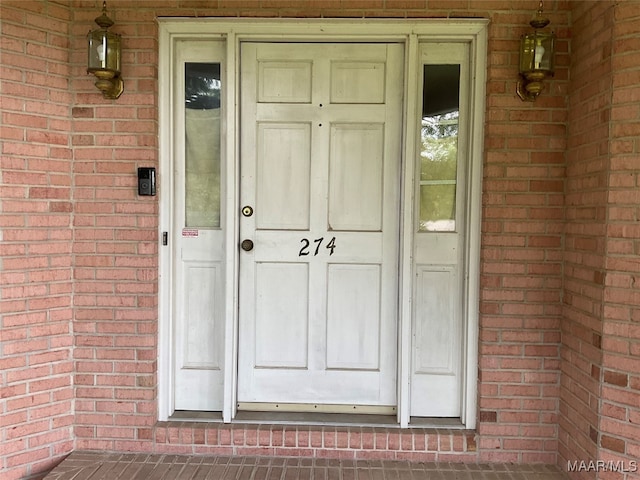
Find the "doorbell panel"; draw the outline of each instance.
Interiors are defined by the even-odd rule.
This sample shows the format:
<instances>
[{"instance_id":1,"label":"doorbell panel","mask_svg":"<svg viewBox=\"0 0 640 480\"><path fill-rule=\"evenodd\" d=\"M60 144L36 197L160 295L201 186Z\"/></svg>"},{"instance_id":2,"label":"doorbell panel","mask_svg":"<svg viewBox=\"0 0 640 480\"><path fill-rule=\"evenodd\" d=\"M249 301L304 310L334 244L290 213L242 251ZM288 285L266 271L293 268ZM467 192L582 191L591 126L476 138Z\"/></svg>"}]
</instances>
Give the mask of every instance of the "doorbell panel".
<instances>
[{"instance_id":1,"label":"doorbell panel","mask_svg":"<svg viewBox=\"0 0 640 480\"><path fill-rule=\"evenodd\" d=\"M139 167L138 170L138 195L143 196L152 196L156 195L156 176L155 167Z\"/></svg>"}]
</instances>

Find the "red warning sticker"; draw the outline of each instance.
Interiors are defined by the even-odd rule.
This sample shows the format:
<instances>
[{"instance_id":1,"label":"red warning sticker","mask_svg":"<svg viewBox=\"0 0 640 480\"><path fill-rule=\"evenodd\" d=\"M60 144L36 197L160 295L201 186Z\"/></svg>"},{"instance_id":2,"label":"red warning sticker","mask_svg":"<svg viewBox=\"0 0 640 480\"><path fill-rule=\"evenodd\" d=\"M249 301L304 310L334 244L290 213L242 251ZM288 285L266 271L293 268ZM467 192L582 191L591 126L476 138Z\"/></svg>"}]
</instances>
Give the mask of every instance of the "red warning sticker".
<instances>
[{"instance_id":1,"label":"red warning sticker","mask_svg":"<svg viewBox=\"0 0 640 480\"><path fill-rule=\"evenodd\" d=\"M199 235L199 230L197 229L193 229L186 228L182 229L182 237L192 237L190 238L198 237Z\"/></svg>"}]
</instances>

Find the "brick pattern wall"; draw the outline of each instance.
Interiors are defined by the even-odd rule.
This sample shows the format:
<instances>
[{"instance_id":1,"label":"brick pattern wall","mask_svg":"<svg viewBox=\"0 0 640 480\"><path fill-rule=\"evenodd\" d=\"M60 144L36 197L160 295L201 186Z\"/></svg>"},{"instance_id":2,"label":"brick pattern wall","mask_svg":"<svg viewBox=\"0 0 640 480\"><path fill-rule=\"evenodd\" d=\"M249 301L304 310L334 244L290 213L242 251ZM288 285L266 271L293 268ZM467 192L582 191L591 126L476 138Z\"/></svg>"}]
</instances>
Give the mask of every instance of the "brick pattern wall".
<instances>
[{"instance_id":1,"label":"brick pattern wall","mask_svg":"<svg viewBox=\"0 0 640 480\"><path fill-rule=\"evenodd\" d=\"M158 197L138 197L137 192L137 167L157 166L158 157L157 120L157 53L158 45L154 3L123 4L114 2L108 5L108 15L117 23L111 30L122 35L124 92L118 100L104 99L94 85L95 77L86 75L86 32L97 25L93 21L101 12L101 2L79 2L73 13L71 66L73 74L72 143L74 154L74 301L74 379L76 399L75 433L78 448L117 449L134 447L119 445L118 441L135 440L142 444L147 440L138 436L138 429L149 428L157 419L156 398L158 291Z\"/></svg>"},{"instance_id":2,"label":"brick pattern wall","mask_svg":"<svg viewBox=\"0 0 640 480\"><path fill-rule=\"evenodd\" d=\"M567 66L569 62L567 5L562 2L545 2L545 10L557 35L556 76L546 83L546 89L534 103L522 102L514 93L518 67L519 38L528 28L535 2L519 2L511 5L520 10L493 12L490 31L485 138L486 154L484 169L481 268L481 305L479 385L479 449L481 458L494 461L555 463L557 448L558 399L560 382L559 366L560 310L564 209L564 189L567 107L566 102Z\"/></svg>"},{"instance_id":3,"label":"brick pattern wall","mask_svg":"<svg viewBox=\"0 0 640 480\"><path fill-rule=\"evenodd\" d=\"M322 458L406 460L420 462L438 461L443 462L477 462L475 433L463 430L411 429L406 430L380 427L353 427L237 424L231 425L182 422L160 422L155 426L153 438L156 451L180 454L257 455L297 456Z\"/></svg>"},{"instance_id":4,"label":"brick pattern wall","mask_svg":"<svg viewBox=\"0 0 640 480\"><path fill-rule=\"evenodd\" d=\"M4 480L34 478L72 449L73 402L71 345L72 293L71 221L73 208L71 182L72 149L70 144L69 39L70 10L68 5L37 1L2 1L0 5L0 55L2 59L0 74L0 327L0 475Z\"/></svg>"},{"instance_id":5,"label":"brick pattern wall","mask_svg":"<svg viewBox=\"0 0 640 480\"><path fill-rule=\"evenodd\" d=\"M637 139L640 132L640 98L637 85L640 74L639 64L640 2L575 2L573 22L574 41L570 96L569 143L567 173L567 210L562 351L562 369L560 455L562 461L594 461L613 462L617 471L610 472L590 470L574 473L573 478L598 478L615 479L638 478L633 461L640 459L640 363L637 359L640 348L638 277L639 199L640 144Z\"/></svg>"},{"instance_id":6,"label":"brick pattern wall","mask_svg":"<svg viewBox=\"0 0 640 480\"><path fill-rule=\"evenodd\" d=\"M600 392L602 329L602 302L604 297L606 216L608 153L608 124L611 90L611 29L613 21L612 2L575 2L572 29L573 33L569 115L569 138L567 162L566 215L567 220L565 236L563 315L562 330L562 370L560 454L564 460L597 460L598 406ZM592 478L594 472L583 473L583 478Z\"/></svg>"},{"instance_id":7,"label":"brick pattern wall","mask_svg":"<svg viewBox=\"0 0 640 480\"><path fill-rule=\"evenodd\" d=\"M610 119L610 157L608 182L606 250L607 254L603 304L602 373L600 435L601 458L606 461L622 462L631 469L631 460L640 463L640 264L638 260L640 252L640 17L640 2L618 2L614 11L612 54L612 89ZM638 464L638 471L610 478L640 478L640 468Z\"/></svg>"}]
</instances>

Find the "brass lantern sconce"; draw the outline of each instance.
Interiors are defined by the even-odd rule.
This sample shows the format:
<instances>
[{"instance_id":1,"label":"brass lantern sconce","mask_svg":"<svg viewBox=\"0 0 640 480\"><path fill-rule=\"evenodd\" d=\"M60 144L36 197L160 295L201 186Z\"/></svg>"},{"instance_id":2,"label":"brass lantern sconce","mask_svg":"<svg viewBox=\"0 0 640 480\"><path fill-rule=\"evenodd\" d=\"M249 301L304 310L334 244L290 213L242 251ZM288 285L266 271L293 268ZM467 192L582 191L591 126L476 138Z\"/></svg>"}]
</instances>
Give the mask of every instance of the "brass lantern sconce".
<instances>
[{"instance_id":1,"label":"brass lantern sconce","mask_svg":"<svg viewBox=\"0 0 640 480\"><path fill-rule=\"evenodd\" d=\"M544 79L554 75L555 33L541 30L551 22L543 16L543 1L541 0L536 14L530 23L534 31L521 36L519 70L520 78L517 84L517 95L524 101L534 101L544 88L543 83Z\"/></svg>"},{"instance_id":2,"label":"brass lantern sconce","mask_svg":"<svg viewBox=\"0 0 640 480\"><path fill-rule=\"evenodd\" d=\"M123 81L121 77L121 35L107 31L114 23L106 14L106 0L103 3L102 14L94 20L100 28L89 32L87 36L88 44L88 63L87 72L91 73L97 77L96 86L102 93L104 98L113 99L117 99L123 91Z\"/></svg>"}]
</instances>

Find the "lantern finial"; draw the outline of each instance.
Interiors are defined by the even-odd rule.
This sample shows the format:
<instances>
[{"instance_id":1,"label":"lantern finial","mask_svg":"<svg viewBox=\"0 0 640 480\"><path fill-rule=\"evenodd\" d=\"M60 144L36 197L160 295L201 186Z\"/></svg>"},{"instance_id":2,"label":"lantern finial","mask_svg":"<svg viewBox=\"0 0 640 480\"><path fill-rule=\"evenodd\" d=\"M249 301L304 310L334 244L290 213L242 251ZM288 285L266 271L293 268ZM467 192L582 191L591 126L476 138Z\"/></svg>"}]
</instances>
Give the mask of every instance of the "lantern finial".
<instances>
[{"instance_id":1,"label":"lantern finial","mask_svg":"<svg viewBox=\"0 0 640 480\"><path fill-rule=\"evenodd\" d=\"M104 0L103 5L102 12L100 16L95 18L95 23L99 25L102 28L106 29L110 27L114 24L114 21L110 18L108 17L106 7L106 0Z\"/></svg>"},{"instance_id":2,"label":"lantern finial","mask_svg":"<svg viewBox=\"0 0 640 480\"><path fill-rule=\"evenodd\" d=\"M543 9L543 0L540 0L539 6L537 11L535 15L530 22L531 27L538 29L539 28L543 28L547 26L550 22L550 20L544 16Z\"/></svg>"},{"instance_id":3,"label":"lantern finial","mask_svg":"<svg viewBox=\"0 0 640 480\"><path fill-rule=\"evenodd\" d=\"M104 0L101 15L96 18L95 23L101 28L89 32L88 37L88 63L87 72L91 73L97 77L95 84L98 89L101 90L105 98L115 99L119 97L123 90L123 82L121 76L121 39L120 35L107 31L114 23L112 19L108 17L106 9L106 0Z\"/></svg>"}]
</instances>

